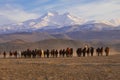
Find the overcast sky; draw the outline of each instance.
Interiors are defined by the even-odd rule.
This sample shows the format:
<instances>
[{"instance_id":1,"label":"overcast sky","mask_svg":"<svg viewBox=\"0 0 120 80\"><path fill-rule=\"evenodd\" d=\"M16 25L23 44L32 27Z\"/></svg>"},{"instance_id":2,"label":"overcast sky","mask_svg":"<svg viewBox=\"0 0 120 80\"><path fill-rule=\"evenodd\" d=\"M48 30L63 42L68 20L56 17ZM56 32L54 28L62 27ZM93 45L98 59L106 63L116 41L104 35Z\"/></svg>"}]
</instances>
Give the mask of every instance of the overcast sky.
<instances>
[{"instance_id":1,"label":"overcast sky","mask_svg":"<svg viewBox=\"0 0 120 80\"><path fill-rule=\"evenodd\" d=\"M55 11L60 13L61 14L67 12L69 12L75 16L81 17L85 19L98 19L96 20L111 19L120 18L120 0L0 0L0 24L6 24L14 22L19 22L24 21L30 19L38 18L39 17L45 13L51 11Z\"/></svg>"}]
</instances>

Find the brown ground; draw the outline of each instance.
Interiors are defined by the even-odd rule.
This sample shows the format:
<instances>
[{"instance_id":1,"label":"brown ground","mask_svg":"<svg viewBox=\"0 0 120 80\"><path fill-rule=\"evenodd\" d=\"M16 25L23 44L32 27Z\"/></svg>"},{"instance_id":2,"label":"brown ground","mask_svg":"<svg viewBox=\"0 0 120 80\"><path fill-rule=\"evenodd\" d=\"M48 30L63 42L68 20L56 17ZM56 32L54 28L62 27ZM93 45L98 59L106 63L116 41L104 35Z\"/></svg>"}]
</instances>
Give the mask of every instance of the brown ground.
<instances>
[{"instance_id":1,"label":"brown ground","mask_svg":"<svg viewBox=\"0 0 120 80\"><path fill-rule=\"evenodd\" d=\"M44 58L38 59L40 58L34 59L0 59L0 80L120 80L120 55L110 55L112 56L104 57L96 57L98 56L90 57L83 57L77 58L79 57L67 58Z\"/></svg>"}]
</instances>

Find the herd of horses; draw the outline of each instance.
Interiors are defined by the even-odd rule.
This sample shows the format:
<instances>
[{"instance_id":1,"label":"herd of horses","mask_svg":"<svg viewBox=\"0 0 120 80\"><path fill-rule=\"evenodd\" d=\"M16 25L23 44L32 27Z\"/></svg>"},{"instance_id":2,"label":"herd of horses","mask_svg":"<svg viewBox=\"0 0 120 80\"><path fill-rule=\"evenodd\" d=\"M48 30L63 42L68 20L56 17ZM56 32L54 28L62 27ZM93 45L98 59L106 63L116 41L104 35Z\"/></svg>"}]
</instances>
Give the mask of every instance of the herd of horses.
<instances>
[{"instance_id":1,"label":"herd of horses","mask_svg":"<svg viewBox=\"0 0 120 80\"><path fill-rule=\"evenodd\" d=\"M78 48L76 52L78 57L84 56L82 57L89 56L93 56L94 52L95 51L93 47L89 47L91 48L85 48L81 49L83 48ZM109 54L109 47L106 47L104 50L103 47L100 48L97 48L96 51L97 56L103 56L103 54L104 52L107 57Z\"/></svg>"},{"instance_id":2,"label":"herd of horses","mask_svg":"<svg viewBox=\"0 0 120 80\"><path fill-rule=\"evenodd\" d=\"M58 50L54 49L51 50L47 49L46 50L36 49L32 50L28 49L20 52L14 51L9 51L8 53L4 51L3 53L0 53L0 55L4 56L2 57L4 58L8 58L6 56L8 55L9 58L41 58L42 57L47 58L54 57L52 58L63 57L73 57L73 52L74 54L73 48L65 48L67 49L62 49ZM104 47L106 48L100 47L102 48L96 48L96 49L92 47L86 47L82 48L77 48L76 53L77 57L83 57L90 56L94 56L94 55L96 52L97 56L104 56L102 55L108 56L109 54L109 47Z\"/></svg>"}]
</instances>

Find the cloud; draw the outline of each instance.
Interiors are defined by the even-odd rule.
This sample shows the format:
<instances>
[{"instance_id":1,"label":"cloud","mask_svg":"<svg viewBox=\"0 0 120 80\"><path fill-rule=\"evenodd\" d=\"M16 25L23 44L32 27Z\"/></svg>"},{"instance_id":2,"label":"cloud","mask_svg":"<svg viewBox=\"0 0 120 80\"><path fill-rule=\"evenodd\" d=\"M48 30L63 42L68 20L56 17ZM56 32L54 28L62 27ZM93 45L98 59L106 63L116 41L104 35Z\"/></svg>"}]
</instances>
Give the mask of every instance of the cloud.
<instances>
[{"instance_id":1,"label":"cloud","mask_svg":"<svg viewBox=\"0 0 120 80\"><path fill-rule=\"evenodd\" d=\"M66 6L65 8L67 9L61 9L61 13L63 11L67 11L79 16L81 16L88 19L105 19L118 18L119 17L120 19L120 14L119 16L120 12L120 3L119 5L120 1L115 1L111 0L107 1L109 0L103 0L100 2L101 1L97 1L89 3L83 4L79 4L79 3L74 5L74 4L70 6Z\"/></svg>"},{"instance_id":2,"label":"cloud","mask_svg":"<svg viewBox=\"0 0 120 80\"><path fill-rule=\"evenodd\" d=\"M29 19L33 19L38 17L39 16L35 13L28 12L24 10L20 7L14 5L14 7L12 4L12 6L8 4L4 5L6 6L0 8L0 16L1 14L0 19L2 19L1 17L3 16L6 17L6 21L7 23L8 19L12 21L13 23L13 21L16 22L21 22ZM5 19L4 20L5 22ZM1 21L2 20L0 20L0 21Z\"/></svg>"},{"instance_id":3,"label":"cloud","mask_svg":"<svg viewBox=\"0 0 120 80\"><path fill-rule=\"evenodd\" d=\"M0 15L0 25L9 24L10 24L15 22L2 15Z\"/></svg>"}]
</instances>

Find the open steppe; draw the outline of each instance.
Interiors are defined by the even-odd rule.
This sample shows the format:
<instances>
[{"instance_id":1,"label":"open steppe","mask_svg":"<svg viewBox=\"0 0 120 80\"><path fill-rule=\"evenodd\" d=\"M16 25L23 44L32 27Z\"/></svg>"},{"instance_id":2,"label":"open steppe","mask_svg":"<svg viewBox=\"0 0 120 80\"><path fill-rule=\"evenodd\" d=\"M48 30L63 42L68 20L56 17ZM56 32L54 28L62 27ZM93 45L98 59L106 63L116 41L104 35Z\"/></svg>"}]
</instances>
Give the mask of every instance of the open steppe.
<instances>
[{"instance_id":1,"label":"open steppe","mask_svg":"<svg viewBox=\"0 0 120 80\"><path fill-rule=\"evenodd\" d=\"M10 58L4 59L1 58L0 61L0 80L120 80L120 75L119 77L120 71L120 56L118 53L117 55L103 56L83 57L61 58L44 58L26 59L22 58L16 59L12 58L11 60Z\"/></svg>"}]
</instances>

